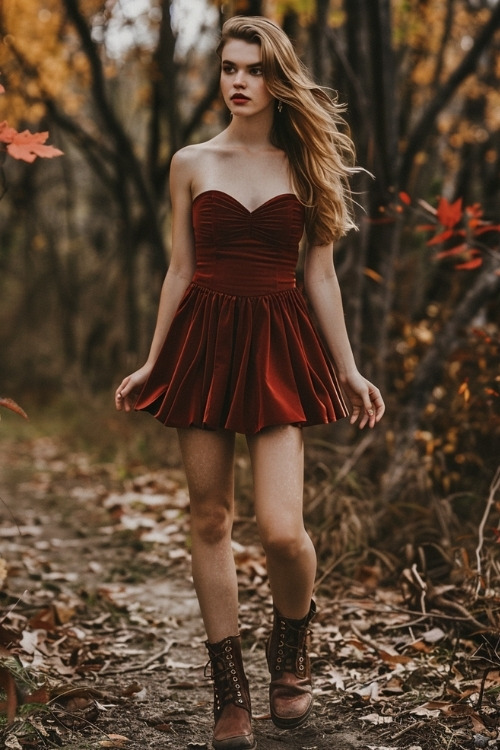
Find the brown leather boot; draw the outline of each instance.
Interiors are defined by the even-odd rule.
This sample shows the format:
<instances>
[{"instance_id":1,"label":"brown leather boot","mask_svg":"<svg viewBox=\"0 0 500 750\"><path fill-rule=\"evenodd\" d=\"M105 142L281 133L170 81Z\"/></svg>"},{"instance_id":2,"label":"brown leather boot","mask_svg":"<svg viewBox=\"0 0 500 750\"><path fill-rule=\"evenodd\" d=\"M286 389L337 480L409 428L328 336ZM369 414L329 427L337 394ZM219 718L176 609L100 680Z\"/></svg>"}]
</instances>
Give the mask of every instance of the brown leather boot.
<instances>
[{"instance_id":1,"label":"brown leather boot","mask_svg":"<svg viewBox=\"0 0 500 750\"><path fill-rule=\"evenodd\" d=\"M271 675L271 679L269 691L271 716L273 723L281 729L294 728L305 722L311 711L313 702L310 665L307 649L308 625L316 613L315 603L311 602L310 610L307 616L301 620L292 620L284 617L274 607L274 620L272 632L267 644L266 652L268 665Z\"/></svg>"},{"instance_id":2,"label":"brown leather boot","mask_svg":"<svg viewBox=\"0 0 500 750\"><path fill-rule=\"evenodd\" d=\"M248 682L243 669L240 635L226 638L220 642L212 644L207 641L206 645L209 653L210 675L214 682L214 717L215 721L213 743L214 750L254 750L257 746L251 729L251 706Z\"/></svg>"}]
</instances>

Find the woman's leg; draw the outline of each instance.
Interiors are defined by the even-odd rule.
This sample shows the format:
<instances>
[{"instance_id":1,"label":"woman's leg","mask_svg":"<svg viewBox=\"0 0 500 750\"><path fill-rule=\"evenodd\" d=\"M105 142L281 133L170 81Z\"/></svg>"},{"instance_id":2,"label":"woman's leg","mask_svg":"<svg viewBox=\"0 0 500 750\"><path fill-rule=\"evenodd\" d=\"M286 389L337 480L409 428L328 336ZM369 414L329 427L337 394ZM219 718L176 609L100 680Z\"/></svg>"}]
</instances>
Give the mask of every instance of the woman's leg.
<instances>
[{"instance_id":1,"label":"woman's leg","mask_svg":"<svg viewBox=\"0 0 500 750\"><path fill-rule=\"evenodd\" d=\"M260 537L266 554L268 574L274 605L284 617L298 620L306 616L310 608L316 570L316 553L311 540L305 529L303 521L303 474L304 468L302 431L298 428L288 425L281 427L273 427L247 438L252 465L254 484L255 510Z\"/></svg>"},{"instance_id":2,"label":"woman's leg","mask_svg":"<svg viewBox=\"0 0 500 750\"><path fill-rule=\"evenodd\" d=\"M256 516L262 542L266 553L268 574L274 605L274 617L272 631L266 647L266 655L271 677L269 692L271 717L275 725L283 729L300 726L310 714L313 702L310 666L307 648L308 625L315 612L315 606L311 599L316 571L316 554L311 540L303 525L303 443L301 429L290 426L266 430L248 439L254 478Z\"/></svg>"},{"instance_id":3,"label":"woman's leg","mask_svg":"<svg viewBox=\"0 0 500 750\"><path fill-rule=\"evenodd\" d=\"M234 510L234 433L221 431L215 432L193 428L177 430L190 494L193 579L208 639L206 643L209 654L214 690L214 726L213 747L217 750L256 750L251 724L251 705L248 685L243 666L238 624L238 596L235 564L231 544L231 538Z\"/></svg>"},{"instance_id":4,"label":"woman's leg","mask_svg":"<svg viewBox=\"0 0 500 750\"><path fill-rule=\"evenodd\" d=\"M193 579L207 635L209 641L213 643L238 634L238 598L236 574L231 542L234 507L234 434L226 431L212 431L190 428L178 430L181 451L190 495Z\"/></svg>"}]
</instances>

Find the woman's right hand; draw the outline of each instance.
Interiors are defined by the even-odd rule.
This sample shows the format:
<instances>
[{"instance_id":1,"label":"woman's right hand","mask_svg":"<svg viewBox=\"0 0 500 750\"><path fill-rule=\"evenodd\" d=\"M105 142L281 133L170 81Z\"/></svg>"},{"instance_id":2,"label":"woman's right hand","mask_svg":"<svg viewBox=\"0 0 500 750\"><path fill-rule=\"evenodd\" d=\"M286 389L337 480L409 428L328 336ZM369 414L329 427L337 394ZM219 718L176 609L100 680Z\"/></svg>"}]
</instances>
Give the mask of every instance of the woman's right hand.
<instances>
[{"instance_id":1,"label":"woman's right hand","mask_svg":"<svg viewBox=\"0 0 500 750\"><path fill-rule=\"evenodd\" d=\"M151 373L152 365L146 364L130 375L124 378L115 393L115 405L117 410L123 410L127 412L132 411L142 388Z\"/></svg>"}]
</instances>

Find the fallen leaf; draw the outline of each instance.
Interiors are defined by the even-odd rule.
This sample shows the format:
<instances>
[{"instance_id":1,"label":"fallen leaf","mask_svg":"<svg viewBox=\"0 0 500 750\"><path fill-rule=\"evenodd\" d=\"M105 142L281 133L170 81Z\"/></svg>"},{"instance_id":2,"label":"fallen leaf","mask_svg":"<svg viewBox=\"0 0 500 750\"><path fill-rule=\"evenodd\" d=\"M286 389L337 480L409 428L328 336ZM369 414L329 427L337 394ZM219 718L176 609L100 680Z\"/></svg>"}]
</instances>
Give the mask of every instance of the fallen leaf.
<instances>
[{"instance_id":1,"label":"fallen leaf","mask_svg":"<svg viewBox=\"0 0 500 750\"><path fill-rule=\"evenodd\" d=\"M117 734L109 734L106 740L101 740L99 744L103 747L119 747L117 748L123 747L126 743L131 742L129 738L125 736Z\"/></svg>"},{"instance_id":2,"label":"fallen leaf","mask_svg":"<svg viewBox=\"0 0 500 750\"><path fill-rule=\"evenodd\" d=\"M393 722L393 718L389 716L382 716L376 713L372 713L367 715L359 717L361 721L366 721L373 724L377 725L384 724L388 724Z\"/></svg>"}]
</instances>

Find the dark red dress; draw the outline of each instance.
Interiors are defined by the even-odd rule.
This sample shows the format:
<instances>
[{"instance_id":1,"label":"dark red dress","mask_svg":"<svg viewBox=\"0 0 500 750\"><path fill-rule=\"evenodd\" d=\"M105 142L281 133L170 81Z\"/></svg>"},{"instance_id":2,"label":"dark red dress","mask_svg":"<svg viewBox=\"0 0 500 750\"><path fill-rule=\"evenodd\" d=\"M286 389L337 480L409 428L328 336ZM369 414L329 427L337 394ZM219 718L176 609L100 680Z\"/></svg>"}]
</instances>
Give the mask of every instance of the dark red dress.
<instances>
[{"instance_id":1,"label":"dark red dress","mask_svg":"<svg viewBox=\"0 0 500 750\"><path fill-rule=\"evenodd\" d=\"M196 271L174 318L156 363L134 408L148 411L167 426L178 427L221 428L252 435L267 426L289 424L302 426L332 422L347 415L347 409L334 370L312 324L303 295L296 287L295 271L304 223L304 208L294 194L281 194L269 200L252 212L226 193L210 189L193 200L193 222L196 252Z\"/></svg>"}]
</instances>

